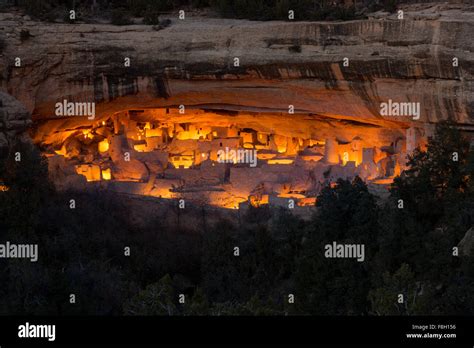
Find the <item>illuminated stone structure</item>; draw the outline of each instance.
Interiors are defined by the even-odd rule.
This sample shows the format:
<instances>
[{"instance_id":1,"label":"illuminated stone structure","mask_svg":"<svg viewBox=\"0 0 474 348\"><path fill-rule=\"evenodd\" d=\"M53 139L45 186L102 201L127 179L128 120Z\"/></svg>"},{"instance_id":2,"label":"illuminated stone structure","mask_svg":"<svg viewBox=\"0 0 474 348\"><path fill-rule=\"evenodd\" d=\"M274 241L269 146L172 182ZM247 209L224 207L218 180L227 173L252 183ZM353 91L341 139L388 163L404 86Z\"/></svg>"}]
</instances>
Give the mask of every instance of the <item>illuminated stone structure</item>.
<instances>
[{"instance_id":1,"label":"illuminated stone structure","mask_svg":"<svg viewBox=\"0 0 474 348\"><path fill-rule=\"evenodd\" d=\"M52 166L53 176L62 183L63 188L69 185L78 185L77 181L60 178L78 175L86 179L87 183L108 182L107 188L120 192L152 196L168 199L182 197L204 201L208 204L234 209L244 202L256 206L264 204L286 205L291 198L297 206L306 206L314 203L316 195L324 185L333 183L339 178L351 180L357 175L368 181L388 182L403 169L405 148L411 148L421 139L417 129L407 129L408 140L404 138L405 131L402 127L380 131L376 128L354 129L349 127L328 129L326 123L307 123L307 117L293 116L291 124L281 123L281 115L264 114L257 117L233 114L231 118L198 109L184 116L169 108L165 110L135 111L121 113L96 122L90 126L64 130L52 136L45 134L41 135L43 146L52 150L55 158L64 158L60 165ZM235 155L241 151L255 151L255 166L237 161ZM66 168L74 166L72 171Z\"/></svg>"}]
</instances>

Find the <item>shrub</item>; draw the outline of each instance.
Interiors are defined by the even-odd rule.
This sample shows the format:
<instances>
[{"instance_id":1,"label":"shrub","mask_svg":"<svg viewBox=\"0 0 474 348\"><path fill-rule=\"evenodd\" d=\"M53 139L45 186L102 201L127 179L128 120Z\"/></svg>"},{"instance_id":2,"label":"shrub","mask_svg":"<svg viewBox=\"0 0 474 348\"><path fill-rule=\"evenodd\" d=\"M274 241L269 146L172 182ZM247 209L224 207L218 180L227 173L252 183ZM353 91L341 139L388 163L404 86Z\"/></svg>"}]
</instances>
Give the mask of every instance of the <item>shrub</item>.
<instances>
[{"instance_id":1,"label":"shrub","mask_svg":"<svg viewBox=\"0 0 474 348\"><path fill-rule=\"evenodd\" d=\"M111 18L111 24L116 25L128 25L132 23L132 22L129 15L125 10L121 9L116 9L112 11Z\"/></svg>"},{"instance_id":2,"label":"shrub","mask_svg":"<svg viewBox=\"0 0 474 348\"><path fill-rule=\"evenodd\" d=\"M171 25L172 21L169 19L165 19L161 21L160 20L160 25L164 27L167 27Z\"/></svg>"},{"instance_id":3,"label":"shrub","mask_svg":"<svg viewBox=\"0 0 474 348\"><path fill-rule=\"evenodd\" d=\"M38 0L24 0L19 2L20 5L24 8L26 13L33 16L37 16L41 14L43 11L47 2L48 1Z\"/></svg>"},{"instance_id":4,"label":"shrub","mask_svg":"<svg viewBox=\"0 0 474 348\"><path fill-rule=\"evenodd\" d=\"M153 30L158 31L163 29L171 25L172 21L169 19L165 19L160 21L159 22L157 25L153 25L152 28Z\"/></svg>"},{"instance_id":5,"label":"shrub","mask_svg":"<svg viewBox=\"0 0 474 348\"><path fill-rule=\"evenodd\" d=\"M288 50L293 53L301 53L302 50L300 45L293 45L288 47Z\"/></svg>"},{"instance_id":6,"label":"shrub","mask_svg":"<svg viewBox=\"0 0 474 348\"><path fill-rule=\"evenodd\" d=\"M157 25L160 23L159 16L159 11L155 9L151 8L149 8L144 15L143 22L143 24L150 25Z\"/></svg>"},{"instance_id":7,"label":"shrub","mask_svg":"<svg viewBox=\"0 0 474 348\"><path fill-rule=\"evenodd\" d=\"M390 13L392 13L396 12L397 8L397 0L384 0L382 5L384 10Z\"/></svg>"},{"instance_id":8,"label":"shrub","mask_svg":"<svg viewBox=\"0 0 474 348\"><path fill-rule=\"evenodd\" d=\"M29 31L30 30L24 29L23 28L20 32L20 40L23 42L27 40L31 37L31 35Z\"/></svg>"},{"instance_id":9,"label":"shrub","mask_svg":"<svg viewBox=\"0 0 474 348\"><path fill-rule=\"evenodd\" d=\"M335 4L331 1L297 0L280 0L276 1L260 0L210 0L208 4L224 17L257 20L284 20L288 19L288 11L293 10L295 14L295 19L300 20L347 20L357 18L355 6L347 7L342 4ZM385 0L388 1L396 1L394 0Z\"/></svg>"},{"instance_id":10,"label":"shrub","mask_svg":"<svg viewBox=\"0 0 474 348\"><path fill-rule=\"evenodd\" d=\"M45 21L54 23L55 22L56 22L57 17L58 17L56 12L54 11L49 11L42 16L42 17Z\"/></svg>"},{"instance_id":11,"label":"shrub","mask_svg":"<svg viewBox=\"0 0 474 348\"><path fill-rule=\"evenodd\" d=\"M382 10L392 13L396 11L397 9L397 4L401 1L399 0L367 0L366 5L368 12L374 12Z\"/></svg>"},{"instance_id":12,"label":"shrub","mask_svg":"<svg viewBox=\"0 0 474 348\"><path fill-rule=\"evenodd\" d=\"M191 6L194 8L201 8L208 7L209 5L209 0L192 0L191 2Z\"/></svg>"},{"instance_id":13,"label":"shrub","mask_svg":"<svg viewBox=\"0 0 474 348\"><path fill-rule=\"evenodd\" d=\"M329 13L326 18L326 19L331 20L351 20L356 18L356 11L354 6L352 6L347 8L343 7L335 7L331 8Z\"/></svg>"}]
</instances>

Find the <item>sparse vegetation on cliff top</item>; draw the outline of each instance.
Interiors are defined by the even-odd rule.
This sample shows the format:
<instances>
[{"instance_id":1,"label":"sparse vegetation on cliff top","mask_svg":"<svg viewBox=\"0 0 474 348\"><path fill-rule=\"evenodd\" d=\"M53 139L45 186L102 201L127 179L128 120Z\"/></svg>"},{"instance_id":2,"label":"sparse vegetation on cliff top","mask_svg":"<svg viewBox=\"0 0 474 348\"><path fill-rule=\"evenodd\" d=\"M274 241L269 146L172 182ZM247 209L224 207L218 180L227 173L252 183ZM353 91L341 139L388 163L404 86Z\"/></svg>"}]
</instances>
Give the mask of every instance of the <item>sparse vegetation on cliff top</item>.
<instances>
[{"instance_id":1,"label":"sparse vegetation on cliff top","mask_svg":"<svg viewBox=\"0 0 474 348\"><path fill-rule=\"evenodd\" d=\"M69 10L76 10L76 20L85 21L100 21L101 17L110 18L111 24L124 25L133 23L132 17L143 18L143 24L158 25L160 15L179 10L192 11L207 8L213 13L226 18L233 18L265 21L266 20L348 20L360 18L364 18L366 13L382 10L394 13L398 4L405 1L399 0L356 0L352 1L340 0L336 1L330 0L198 0L166 0L162 1L144 0L125 1L109 0L96 0L92 2L83 0L74 1L46 0L21 0L14 3L24 9L26 13L36 18L53 22L57 20L69 22Z\"/></svg>"}]
</instances>

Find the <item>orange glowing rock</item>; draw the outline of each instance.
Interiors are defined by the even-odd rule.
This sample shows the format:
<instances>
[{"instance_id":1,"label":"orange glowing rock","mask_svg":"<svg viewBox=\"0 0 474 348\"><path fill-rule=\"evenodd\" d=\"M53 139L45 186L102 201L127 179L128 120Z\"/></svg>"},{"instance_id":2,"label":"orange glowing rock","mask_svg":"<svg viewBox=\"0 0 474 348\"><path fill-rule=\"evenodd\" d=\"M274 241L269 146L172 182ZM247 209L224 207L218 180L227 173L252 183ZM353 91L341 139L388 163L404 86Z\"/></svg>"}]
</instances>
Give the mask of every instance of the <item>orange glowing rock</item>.
<instances>
[{"instance_id":1,"label":"orange glowing rock","mask_svg":"<svg viewBox=\"0 0 474 348\"><path fill-rule=\"evenodd\" d=\"M300 206L315 206L316 204L317 198L315 197L306 197L298 200L297 205Z\"/></svg>"},{"instance_id":2,"label":"orange glowing rock","mask_svg":"<svg viewBox=\"0 0 474 348\"><path fill-rule=\"evenodd\" d=\"M145 131L145 135L147 138L156 137L162 137L163 135L163 129L159 128L154 128L156 129L146 129Z\"/></svg>"},{"instance_id":3,"label":"orange glowing rock","mask_svg":"<svg viewBox=\"0 0 474 348\"><path fill-rule=\"evenodd\" d=\"M293 163L295 161L292 159L269 159L267 162L267 163L272 165L275 164L284 164L288 165Z\"/></svg>"},{"instance_id":4,"label":"orange glowing rock","mask_svg":"<svg viewBox=\"0 0 474 348\"><path fill-rule=\"evenodd\" d=\"M298 193L282 193L277 196L277 197L286 198L302 199L306 198L306 196L302 194Z\"/></svg>"},{"instance_id":5,"label":"orange glowing rock","mask_svg":"<svg viewBox=\"0 0 474 348\"><path fill-rule=\"evenodd\" d=\"M277 152L269 150L262 150L257 152L257 158L260 160L267 160L275 158L278 154Z\"/></svg>"},{"instance_id":6,"label":"orange glowing rock","mask_svg":"<svg viewBox=\"0 0 474 348\"><path fill-rule=\"evenodd\" d=\"M82 164L80 165L76 165L75 167L77 174L79 174L85 176L87 181L89 182L94 181L100 181L101 179L101 171L99 166L98 165L90 164Z\"/></svg>"},{"instance_id":7,"label":"orange glowing rock","mask_svg":"<svg viewBox=\"0 0 474 348\"><path fill-rule=\"evenodd\" d=\"M259 207L260 205L264 205L269 203L269 195L267 194L263 194L265 195L253 195L249 196L249 203L254 207Z\"/></svg>"},{"instance_id":8,"label":"orange glowing rock","mask_svg":"<svg viewBox=\"0 0 474 348\"><path fill-rule=\"evenodd\" d=\"M65 147L64 145L60 148L62 149L56 150L55 149L55 153L58 155L65 156L67 156L67 152Z\"/></svg>"},{"instance_id":9,"label":"orange glowing rock","mask_svg":"<svg viewBox=\"0 0 474 348\"><path fill-rule=\"evenodd\" d=\"M194 163L194 153L192 152L190 153L186 153L174 155L170 155L169 159L170 163L175 167L173 168L182 168L187 169L191 167Z\"/></svg>"},{"instance_id":10,"label":"orange glowing rock","mask_svg":"<svg viewBox=\"0 0 474 348\"><path fill-rule=\"evenodd\" d=\"M251 143L244 143L243 146L243 148L249 149L253 149L254 147L255 146Z\"/></svg>"},{"instance_id":11,"label":"orange glowing rock","mask_svg":"<svg viewBox=\"0 0 474 348\"><path fill-rule=\"evenodd\" d=\"M93 139L94 137L92 133L91 134L91 130L87 129L88 130L83 130L82 132L85 139Z\"/></svg>"},{"instance_id":12,"label":"orange glowing rock","mask_svg":"<svg viewBox=\"0 0 474 348\"><path fill-rule=\"evenodd\" d=\"M273 140L277 148L277 151L280 153L285 153L287 149L287 139L286 137L281 135L275 134L273 138Z\"/></svg>"},{"instance_id":13,"label":"orange glowing rock","mask_svg":"<svg viewBox=\"0 0 474 348\"><path fill-rule=\"evenodd\" d=\"M385 185L392 184L393 182L393 178L385 178L383 179L378 179L371 181L371 183L379 185Z\"/></svg>"},{"instance_id":14,"label":"orange glowing rock","mask_svg":"<svg viewBox=\"0 0 474 348\"><path fill-rule=\"evenodd\" d=\"M109 168L107 169L103 169L102 172L102 179L105 180L111 180L112 176L111 173L111 169Z\"/></svg>"},{"instance_id":15,"label":"orange glowing rock","mask_svg":"<svg viewBox=\"0 0 474 348\"><path fill-rule=\"evenodd\" d=\"M103 153L108 151L109 147L109 143L107 139L104 139L104 140L98 143L98 148L99 152Z\"/></svg>"},{"instance_id":16,"label":"orange glowing rock","mask_svg":"<svg viewBox=\"0 0 474 348\"><path fill-rule=\"evenodd\" d=\"M147 152L147 143L145 142L142 143L134 144L134 150L138 152Z\"/></svg>"}]
</instances>

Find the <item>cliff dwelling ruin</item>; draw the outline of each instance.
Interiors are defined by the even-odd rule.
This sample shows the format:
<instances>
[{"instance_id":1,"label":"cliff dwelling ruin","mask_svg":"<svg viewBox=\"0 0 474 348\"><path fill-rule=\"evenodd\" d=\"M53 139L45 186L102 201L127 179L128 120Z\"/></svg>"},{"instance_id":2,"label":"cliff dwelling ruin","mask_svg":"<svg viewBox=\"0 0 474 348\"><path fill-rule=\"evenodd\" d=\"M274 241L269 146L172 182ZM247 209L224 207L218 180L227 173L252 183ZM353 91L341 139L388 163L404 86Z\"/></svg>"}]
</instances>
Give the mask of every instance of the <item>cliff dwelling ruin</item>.
<instances>
[{"instance_id":1,"label":"cliff dwelling ruin","mask_svg":"<svg viewBox=\"0 0 474 348\"><path fill-rule=\"evenodd\" d=\"M383 195L392 181L406 166L406 155L419 146L423 147L437 122L449 120L472 132L472 41L467 34L472 28L472 16L452 4L434 8L429 6L407 7L403 21L387 13L363 20L336 22L260 22L218 19L204 22L192 17L185 21L173 20L169 27L158 31L146 25L121 26L80 23L73 32L68 24L50 24L26 19L17 14L0 14L4 29L6 46L0 61L4 68L0 91L22 105L22 111L9 111L0 125L0 147L20 134L26 134L48 158L50 174L57 188L80 190L97 187L136 197L153 197L171 200L183 198L188 202L232 209L245 205L295 205L296 209L313 206L322 186L359 175L375 193ZM80 112L55 114L55 103L69 101L93 103ZM392 112L392 102L416 107L416 117L406 117L404 109ZM28 40L21 40L21 30L31 34ZM240 152L248 157L242 161L233 155ZM388 106L386 112L380 112L384 103Z\"/></svg>"},{"instance_id":2,"label":"cliff dwelling ruin","mask_svg":"<svg viewBox=\"0 0 474 348\"><path fill-rule=\"evenodd\" d=\"M389 121L378 122L331 119L313 114L218 110L212 109L188 109L168 108L126 110L91 122L82 122L73 118L66 123L62 120L44 120L37 123L31 136L48 158L50 174L56 184L63 189L75 189L96 186L123 193L169 199L184 198L194 203L236 209L242 204L287 206L293 204L298 207L314 206L316 197L324 185L330 184L339 178L352 179L357 175L374 187L385 188L405 167L407 154L425 142L430 130L410 127L405 123Z\"/></svg>"}]
</instances>

